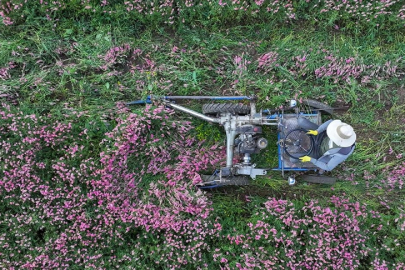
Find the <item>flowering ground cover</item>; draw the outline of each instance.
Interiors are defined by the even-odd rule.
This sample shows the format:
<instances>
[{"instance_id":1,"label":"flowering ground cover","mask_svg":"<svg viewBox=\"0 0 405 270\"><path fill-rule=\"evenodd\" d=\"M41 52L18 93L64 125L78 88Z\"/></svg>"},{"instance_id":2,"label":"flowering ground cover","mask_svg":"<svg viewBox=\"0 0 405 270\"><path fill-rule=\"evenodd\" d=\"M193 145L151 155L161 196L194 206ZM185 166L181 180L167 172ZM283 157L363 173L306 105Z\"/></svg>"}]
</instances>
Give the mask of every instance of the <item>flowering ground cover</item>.
<instances>
[{"instance_id":1,"label":"flowering ground cover","mask_svg":"<svg viewBox=\"0 0 405 270\"><path fill-rule=\"evenodd\" d=\"M401 1L229 1L161 1L9 1L0 1L0 267L6 269L113 269L405 269L404 139L405 7ZM290 98L314 98L340 108L337 117L353 124L358 135L356 152L332 174L339 179L333 187L300 183L291 188L277 171L256 179L249 187L225 188L209 191L196 189L201 173L210 173L224 162L224 133L220 128L172 111L158 104L129 108L124 102L144 97L149 94L202 95L258 95L261 108L277 107ZM254 161L266 167L276 166L275 130L264 130L272 145ZM198 110L201 104L186 104Z\"/></svg>"}]
</instances>

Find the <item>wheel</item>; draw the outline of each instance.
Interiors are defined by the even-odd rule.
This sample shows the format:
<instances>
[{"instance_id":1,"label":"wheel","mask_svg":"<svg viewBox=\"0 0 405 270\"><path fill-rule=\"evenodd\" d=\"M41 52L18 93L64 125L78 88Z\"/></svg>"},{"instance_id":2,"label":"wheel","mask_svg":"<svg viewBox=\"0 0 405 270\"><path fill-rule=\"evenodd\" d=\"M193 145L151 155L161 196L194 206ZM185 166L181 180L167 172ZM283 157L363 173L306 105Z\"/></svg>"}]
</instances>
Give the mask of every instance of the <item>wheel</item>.
<instances>
[{"instance_id":1,"label":"wheel","mask_svg":"<svg viewBox=\"0 0 405 270\"><path fill-rule=\"evenodd\" d=\"M229 182L225 182L224 186L225 185L242 186L249 185L250 181L250 177L245 175L240 175L236 176L232 176L227 178L226 179L230 181Z\"/></svg>"},{"instance_id":2,"label":"wheel","mask_svg":"<svg viewBox=\"0 0 405 270\"><path fill-rule=\"evenodd\" d=\"M202 108L202 109L203 114L210 115L216 115L220 113L230 113L234 114L245 115L250 114L250 106L242 104L224 103L211 103L209 104L204 104Z\"/></svg>"},{"instance_id":3,"label":"wheel","mask_svg":"<svg viewBox=\"0 0 405 270\"><path fill-rule=\"evenodd\" d=\"M201 175L203 182L201 186L202 187L211 188L209 187L229 186L242 186L249 185L250 181L249 177L244 175L232 176L225 178L224 176L223 181L224 182L219 182L219 177L215 175Z\"/></svg>"},{"instance_id":4,"label":"wheel","mask_svg":"<svg viewBox=\"0 0 405 270\"><path fill-rule=\"evenodd\" d=\"M328 114L333 114L333 111L334 109L328 105L319 101L314 100L310 99L304 99L301 104L297 105L299 106L301 111L307 111L312 109L319 110Z\"/></svg>"},{"instance_id":5,"label":"wheel","mask_svg":"<svg viewBox=\"0 0 405 270\"><path fill-rule=\"evenodd\" d=\"M314 143L314 138L306 133L308 131L301 129L294 129L289 132L283 140L285 153L292 158L297 159L301 157L310 155L313 149L315 142Z\"/></svg>"},{"instance_id":6,"label":"wheel","mask_svg":"<svg viewBox=\"0 0 405 270\"><path fill-rule=\"evenodd\" d=\"M296 181L294 176L289 176L288 179L288 183L290 186L295 185Z\"/></svg>"},{"instance_id":7,"label":"wheel","mask_svg":"<svg viewBox=\"0 0 405 270\"><path fill-rule=\"evenodd\" d=\"M299 180L308 182L312 183L327 184L335 184L336 182L336 178L334 177L324 176L322 175L310 174L308 175L303 175L299 177Z\"/></svg>"}]
</instances>

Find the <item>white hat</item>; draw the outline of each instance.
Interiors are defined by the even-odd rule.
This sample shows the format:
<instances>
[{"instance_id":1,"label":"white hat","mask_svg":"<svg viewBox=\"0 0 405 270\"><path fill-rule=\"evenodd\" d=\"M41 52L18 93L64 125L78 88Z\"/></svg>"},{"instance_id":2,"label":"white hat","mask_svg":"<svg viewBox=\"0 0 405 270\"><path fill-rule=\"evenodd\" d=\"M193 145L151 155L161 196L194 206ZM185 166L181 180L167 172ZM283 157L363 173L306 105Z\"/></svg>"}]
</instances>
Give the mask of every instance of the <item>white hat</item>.
<instances>
[{"instance_id":1,"label":"white hat","mask_svg":"<svg viewBox=\"0 0 405 270\"><path fill-rule=\"evenodd\" d=\"M327 135L333 143L341 147L348 147L352 145L353 145L356 140L356 135L352 127L352 126L349 125L345 123L341 122L341 120L334 120L328 125L327 130Z\"/></svg>"}]
</instances>

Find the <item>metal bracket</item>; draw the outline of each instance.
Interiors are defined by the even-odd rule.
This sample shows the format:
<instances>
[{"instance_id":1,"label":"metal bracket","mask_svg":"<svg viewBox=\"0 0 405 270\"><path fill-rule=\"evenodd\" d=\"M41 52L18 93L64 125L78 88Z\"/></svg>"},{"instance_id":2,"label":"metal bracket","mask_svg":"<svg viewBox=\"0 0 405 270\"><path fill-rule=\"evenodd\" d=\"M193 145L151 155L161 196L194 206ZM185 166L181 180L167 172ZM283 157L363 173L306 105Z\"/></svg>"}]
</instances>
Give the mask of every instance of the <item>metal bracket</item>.
<instances>
[{"instance_id":1,"label":"metal bracket","mask_svg":"<svg viewBox=\"0 0 405 270\"><path fill-rule=\"evenodd\" d=\"M236 164L235 166L236 170L236 174L247 175L249 175L252 179L256 179L256 176L261 175L265 175L267 174L267 170L265 169L255 168L256 165L254 164L250 166L245 165L241 164Z\"/></svg>"}]
</instances>

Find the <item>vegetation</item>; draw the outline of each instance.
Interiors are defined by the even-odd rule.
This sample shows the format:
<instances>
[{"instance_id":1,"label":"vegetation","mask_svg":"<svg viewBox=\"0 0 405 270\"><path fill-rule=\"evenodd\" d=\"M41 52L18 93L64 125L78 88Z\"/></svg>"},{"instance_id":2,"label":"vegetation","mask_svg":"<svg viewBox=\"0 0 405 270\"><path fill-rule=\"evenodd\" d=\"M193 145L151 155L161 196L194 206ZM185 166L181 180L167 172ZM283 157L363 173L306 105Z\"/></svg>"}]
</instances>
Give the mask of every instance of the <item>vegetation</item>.
<instances>
[{"instance_id":1,"label":"vegetation","mask_svg":"<svg viewBox=\"0 0 405 270\"><path fill-rule=\"evenodd\" d=\"M403 201L405 172L404 141L405 5L399 0L340 1L196 0L107 1L81 0L32 1L0 0L0 7L0 183L0 267L7 269L31 268L46 269L53 268L194 269L405 269L405 206ZM158 104L128 108L124 103L151 95L258 95L261 108L274 108L291 98L301 99L310 97L340 108L336 116L354 126L358 137L356 151L347 161L331 173L339 179L333 187L302 183L290 187L277 171L259 178L247 187L230 187L209 191L198 190L195 186L201 179L198 173L211 172L224 161L223 132L220 128L169 110ZM268 167L275 165L277 148L274 130L266 129L266 135L272 144L256 161ZM200 104L189 103L197 109Z\"/></svg>"}]
</instances>

